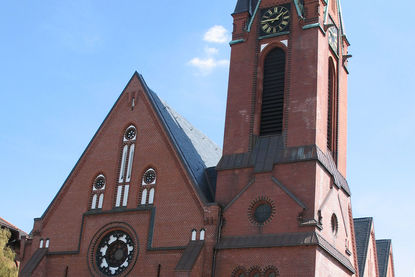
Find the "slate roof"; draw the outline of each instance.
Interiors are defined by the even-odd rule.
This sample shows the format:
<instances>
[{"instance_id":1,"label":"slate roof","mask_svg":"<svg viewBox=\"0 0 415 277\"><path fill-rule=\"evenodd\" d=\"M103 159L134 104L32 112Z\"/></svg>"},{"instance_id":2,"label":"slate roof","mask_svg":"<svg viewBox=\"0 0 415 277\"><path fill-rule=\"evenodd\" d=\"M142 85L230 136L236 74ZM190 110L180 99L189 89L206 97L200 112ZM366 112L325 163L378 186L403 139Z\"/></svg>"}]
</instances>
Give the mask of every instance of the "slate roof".
<instances>
[{"instance_id":1,"label":"slate roof","mask_svg":"<svg viewBox=\"0 0 415 277\"><path fill-rule=\"evenodd\" d=\"M377 255L378 261L379 273L380 277L387 277L388 266L389 262L389 254L391 250L391 240L376 240Z\"/></svg>"},{"instance_id":2,"label":"slate roof","mask_svg":"<svg viewBox=\"0 0 415 277\"><path fill-rule=\"evenodd\" d=\"M1 217L0 218L0 225L1 227L5 227L14 231L15 231L19 233L19 238L21 238L23 236L27 236L27 233L15 226Z\"/></svg>"},{"instance_id":3,"label":"slate roof","mask_svg":"<svg viewBox=\"0 0 415 277\"><path fill-rule=\"evenodd\" d=\"M218 170L224 170L240 168L254 167L254 172L271 172L274 164L289 163L316 160L320 162L329 173L333 175L335 184L349 195L351 194L347 181L338 170L335 162L331 156L324 153L318 146L314 145L295 147L284 148L285 146L284 138L278 134L274 136L258 137L252 151L250 152L227 155L223 156L216 168Z\"/></svg>"},{"instance_id":4,"label":"slate roof","mask_svg":"<svg viewBox=\"0 0 415 277\"><path fill-rule=\"evenodd\" d=\"M357 254L359 269L359 276L363 276L363 275L365 268L365 264L367 256L368 249L370 238L371 231L371 227L373 223L373 218L369 217L367 218L358 218L354 219L355 236L356 242Z\"/></svg>"},{"instance_id":5,"label":"slate roof","mask_svg":"<svg viewBox=\"0 0 415 277\"><path fill-rule=\"evenodd\" d=\"M235 13L249 12L251 16L252 15L254 11L259 0L238 0L234 13L237 14Z\"/></svg>"},{"instance_id":6,"label":"slate roof","mask_svg":"<svg viewBox=\"0 0 415 277\"><path fill-rule=\"evenodd\" d=\"M242 236L222 237L220 241L216 246L216 249L230 249L253 248L289 247L292 246L309 246L314 245L319 246L353 273L355 273L355 269L349 259L346 257L320 235L315 232L308 232L304 233L296 233L274 234L264 234L249 236Z\"/></svg>"},{"instance_id":7,"label":"slate roof","mask_svg":"<svg viewBox=\"0 0 415 277\"><path fill-rule=\"evenodd\" d=\"M192 126L186 119L176 112L157 96L155 92L148 88L142 76L136 73L146 89L150 100L159 116L160 120L164 125L165 129L169 135L183 161L195 183L196 188L203 198L209 202L214 202L215 183L211 182L216 179L215 174L207 169L216 166L220 159L222 154L222 149L201 132Z\"/></svg>"}]
</instances>

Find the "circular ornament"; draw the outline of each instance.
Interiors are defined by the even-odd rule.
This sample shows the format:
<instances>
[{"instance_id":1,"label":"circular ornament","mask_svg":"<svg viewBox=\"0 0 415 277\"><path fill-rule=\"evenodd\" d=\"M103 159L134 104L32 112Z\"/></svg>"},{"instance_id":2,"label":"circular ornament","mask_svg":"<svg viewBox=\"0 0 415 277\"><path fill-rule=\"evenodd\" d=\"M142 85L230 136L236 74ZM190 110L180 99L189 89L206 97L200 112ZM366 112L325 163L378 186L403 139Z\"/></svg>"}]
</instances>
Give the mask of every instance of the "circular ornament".
<instances>
[{"instance_id":1,"label":"circular ornament","mask_svg":"<svg viewBox=\"0 0 415 277\"><path fill-rule=\"evenodd\" d=\"M125 139L128 140L133 140L136 136L136 129L133 127L129 127L126 131L125 135Z\"/></svg>"},{"instance_id":2,"label":"circular ornament","mask_svg":"<svg viewBox=\"0 0 415 277\"><path fill-rule=\"evenodd\" d=\"M266 197L261 197L254 201L253 201L249 208L248 212L250 221L255 224L261 226L268 223L272 218L275 212L275 208L273 204L273 201L269 199Z\"/></svg>"},{"instance_id":3,"label":"circular ornament","mask_svg":"<svg viewBox=\"0 0 415 277\"><path fill-rule=\"evenodd\" d=\"M125 232L120 230L116 230L109 233L102 238L98 245L96 249L96 265L99 270L104 274L108 276L114 276L118 275L122 273L129 267L132 262L134 256L135 248L135 244L130 235Z\"/></svg>"},{"instance_id":4,"label":"circular ornament","mask_svg":"<svg viewBox=\"0 0 415 277\"><path fill-rule=\"evenodd\" d=\"M143 180L145 184L150 185L148 184L153 184L156 178L156 172L152 169L150 169L146 171L143 177Z\"/></svg>"},{"instance_id":5,"label":"circular ornament","mask_svg":"<svg viewBox=\"0 0 415 277\"><path fill-rule=\"evenodd\" d=\"M95 189L99 190L104 188L105 184L105 178L104 176L100 176L96 178L94 186L95 186Z\"/></svg>"}]
</instances>

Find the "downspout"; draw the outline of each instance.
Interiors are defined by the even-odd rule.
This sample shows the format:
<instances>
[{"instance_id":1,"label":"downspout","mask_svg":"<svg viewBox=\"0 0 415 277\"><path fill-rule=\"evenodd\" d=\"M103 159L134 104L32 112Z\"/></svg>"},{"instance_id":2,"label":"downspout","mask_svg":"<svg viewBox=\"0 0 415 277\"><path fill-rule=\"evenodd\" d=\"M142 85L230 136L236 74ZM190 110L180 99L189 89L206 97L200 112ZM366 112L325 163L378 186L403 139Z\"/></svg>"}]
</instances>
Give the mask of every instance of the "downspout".
<instances>
[{"instance_id":1,"label":"downspout","mask_svg":"<svg viewBox=\"0 0 415 277\"><path fill-rule=\"evenodd\" d=\"M221 232L223 224L223 220L222 207L221 209L219 219L219 224L217 228L217 235L216 244L214 247L213 257L212 262L212 272L211 276L214 277L216 276L216 257L218 250L216 247L220 241L221 236Z\"/></svg>"}]
</instances>

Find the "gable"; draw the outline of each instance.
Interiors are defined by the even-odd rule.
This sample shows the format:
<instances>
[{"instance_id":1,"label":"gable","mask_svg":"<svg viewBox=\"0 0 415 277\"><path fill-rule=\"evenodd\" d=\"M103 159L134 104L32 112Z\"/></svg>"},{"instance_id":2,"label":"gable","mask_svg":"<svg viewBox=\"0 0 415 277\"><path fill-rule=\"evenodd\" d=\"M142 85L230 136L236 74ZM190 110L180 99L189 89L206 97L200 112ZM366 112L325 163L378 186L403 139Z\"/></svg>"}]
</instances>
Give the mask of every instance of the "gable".
<instances>
[{"instance_id":1,"label":"gable","mask_svg":"<svg viewBox=\"0 0 415 277\"><path fill-rule=\"evenodd\" d=\"M263 234L269 234L296 231L298 228L298 216L304 210L305 206L288 188L274 177L268 174L258 174L251 179L237 195L224 209L224 217L226 221L223 231L223 236L244 236L258 233ZM272 210L269 218L263 225L255 221L255 210L261 203L269 203Z\"/></svg>"},{"instance_id":2,"label":"gable","mask_svg":"<svg viewBox=\"0 0 415 277\"><path fill-rule=\"evenodd\" d=\"M374 235L373 224L373 218L358 218L354 220L355 234L357 255L359 268L359 276L366 276L367 272L374 272L375 275L378 270L377 255Z\"/></svg>"},{"instance_id":3,"label":"gable","mask_svg":"<svg viewBox=\"0 0 415 277\"><path fill-rule=\"evenodd\" d=\"M382 277L393 276L387 274L392 271L392 266L390 266L391 262L391 240L377 240L376 243L377 255L379 272L379 276Z\"/></svg>"},{"instance_id":4,"label":"gable","mask_svg":"<svg viewBox=\"0 0 415 277\"><path fill-rule=\"evenodd\" d=\"M118 164L104 167L110 160L117 161L120 157L119 148L124 130L133 122L138 118L130 118L140 113L137 109L140 100L139 95L143 96L150 101L152 110L164 136L167 134L165 142L175 154L178 162L186 172L198 200L206 203L213 200L214 192L211 187L212 174L208 175L205 170L216 163L220 159L221 149L194 127L160 100L156 94L147 87L141 75L136 72L134 74L80 158L52 202L42 216L43 224L46 223L51 212L59 203L64 203L66 207L73 207L73 211L82 214L88 201L91 184L95 176L105 169L107 179L112 182L117 179L118 169ZM113 192L109 190L104 201L104 208L111 208L112 203L107 197L112 197ZM70 196L66 196L75 179L77 186L70 190ZM105 155L92 155L92 153L101 153L105 150ZM134 114L128 114L129 110L135 110ZM72 228L79 228L78 225Z\"/></svg>"}]
</instances>

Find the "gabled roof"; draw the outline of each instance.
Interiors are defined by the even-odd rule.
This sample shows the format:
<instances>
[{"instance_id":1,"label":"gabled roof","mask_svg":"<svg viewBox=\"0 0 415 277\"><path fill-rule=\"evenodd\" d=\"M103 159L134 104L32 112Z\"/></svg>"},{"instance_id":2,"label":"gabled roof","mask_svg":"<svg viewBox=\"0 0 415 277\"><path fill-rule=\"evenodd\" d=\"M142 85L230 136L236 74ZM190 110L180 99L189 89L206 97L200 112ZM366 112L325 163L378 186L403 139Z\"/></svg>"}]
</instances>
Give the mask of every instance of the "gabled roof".
<instances>
[{"instance_id":1,"label":"gabled roof","mask_svg":"<svg viewBox=\"0 0 415 277\"><path fill-rule=\"evenodd\" d=\"M380 277L387 277L388 267L391 248L391 240L376 240L377 255L378 261L379 273Z\"/></svg>"},{"instance_id":2,"label":"gabled roof","mask_svg":"<svg viewBox=\"0 0 415 277\"><path fill-rule=\"evenodd\" d=\"M11 230L15 231L19 233L19 238L21 238L23 236L27 236L27 233L17 227L4 219L1 216L0 218L0 227L5 227Z\"/></svg>"},{"instance_id":3,"label":"gabled roof","mask_svg":"<svg viewBox=\"0 0 415 277\"><path fill-rule=\"evenodd\" d=\"M370 238L371 233L371 229L373 222L373 218L367 217L369 218L358 218L354 219L355 236L356 240L357 255L359 270L359 276L363 276L364 270L365 270L365 266Z\"/></svg>"},{"instance_id":4,"label":"gabled roof","mask_svg":"<svg viewBox=\"0 0 415 277\"><path fill-rule=\"evenodd\" d=\"M209 181L213 179L207 174L207 168L216 166L220 159L222 154L222 149L218 146L205 135L194 127L184 118L170 107L158 97L156 93L149 89L141 75L136 73L143 85L156 111L168 134L183 162L194 181L197 190L206 201L214 202L214 190L211 186L216 185Z\"/></svg>"}]
</instances>

